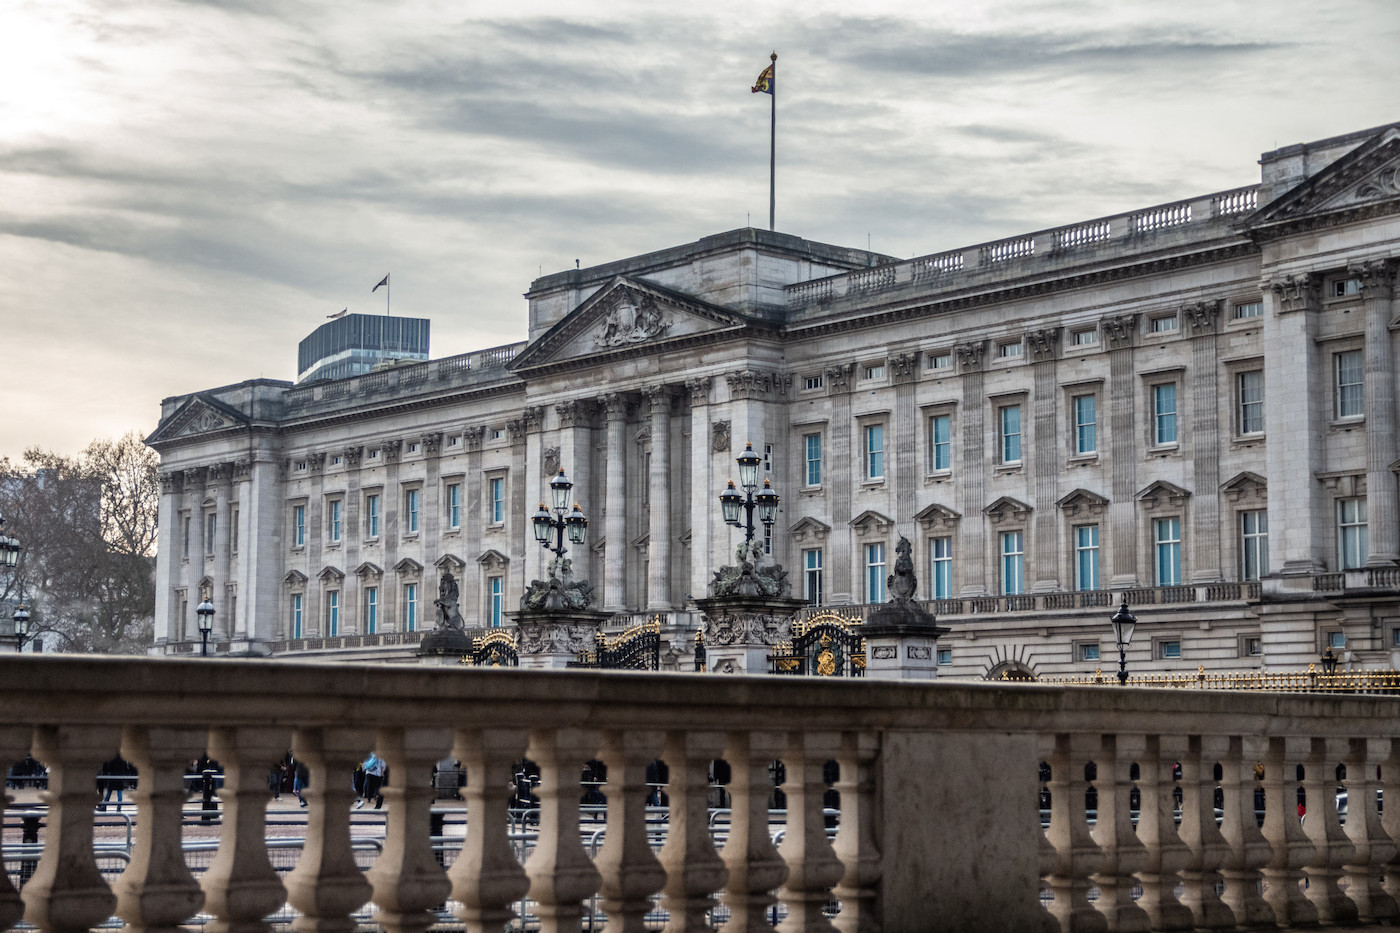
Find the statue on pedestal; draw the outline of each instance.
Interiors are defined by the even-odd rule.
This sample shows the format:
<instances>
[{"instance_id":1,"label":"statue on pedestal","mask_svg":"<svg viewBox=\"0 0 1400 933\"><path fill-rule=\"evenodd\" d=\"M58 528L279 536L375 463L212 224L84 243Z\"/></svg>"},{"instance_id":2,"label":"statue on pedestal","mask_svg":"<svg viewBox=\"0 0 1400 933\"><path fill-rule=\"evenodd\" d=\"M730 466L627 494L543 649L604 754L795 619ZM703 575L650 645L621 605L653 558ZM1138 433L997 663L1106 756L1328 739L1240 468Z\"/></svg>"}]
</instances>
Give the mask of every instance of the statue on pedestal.
<instances>
[{"instance_id":1,"label":"statue on pedestal","mask_svg":"<svg viewBox=\"0 0 1400 933\"><path fill-rule=\"evenodd\" d=\"M459 608L459 588L454 576L450 571L444 571L440 580L438 598L433 602L437 609L436 627L439 631L464 629L465 624Z\"/></svg>"}]
</instances>

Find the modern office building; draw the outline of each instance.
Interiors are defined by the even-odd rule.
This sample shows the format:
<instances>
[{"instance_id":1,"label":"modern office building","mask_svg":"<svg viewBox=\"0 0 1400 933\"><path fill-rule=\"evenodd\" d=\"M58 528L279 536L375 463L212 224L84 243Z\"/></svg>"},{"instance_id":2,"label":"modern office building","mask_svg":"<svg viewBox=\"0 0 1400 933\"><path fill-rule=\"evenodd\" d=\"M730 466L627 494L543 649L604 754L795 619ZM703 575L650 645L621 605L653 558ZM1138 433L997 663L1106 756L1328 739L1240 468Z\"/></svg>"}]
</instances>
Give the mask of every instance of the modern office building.
<instances>
[{"instance_id":1,"label":"modern office building","mask_svg":"<svg viewBox=\"0 0 1400 933\"><path fill-rule=\"evenodd\" d=\"M1124 592L1141 622L1128 658L1136 670L1303 668L1330 646L1352 666L1393 666L1400 643L1400 518L1395 390L1394 281L1400 251L1400 123L1264 153L1259 184L905 260L749 228L636 257L541 277L530 286L528 338L520 343L348 378L296 384L259 379L165 400L152 443L163 459L156 651L198 648L192 609L207 586L219 607L215 639L223 651L343 657L405 657L430 624L440 574L455 574L468 624L500 625L545 563L528 521L560 466L591 523L589 541L570 556L618 625L659 614L683 665L708 581L740 540L722 521L717 499L749 442L783 501L767 545L811 603L856 615L881 600L899 538L912 541L921 596L952 631L939 644L943 672L968 677L1084 672L1117 660L1108 620Z\"/></svg>"},{"instance_id":2,"label":"modern office building","mask_svg":"<svg viewBox=\"0 0 1400 933\"><path fill-rule=\"evenodd\" d=\"M389 363L428 361L429 355L430 320L354 313L344 315L320 326L298 344L298 384L347 378L368 373Z\"/></svg>"}]
</instances>

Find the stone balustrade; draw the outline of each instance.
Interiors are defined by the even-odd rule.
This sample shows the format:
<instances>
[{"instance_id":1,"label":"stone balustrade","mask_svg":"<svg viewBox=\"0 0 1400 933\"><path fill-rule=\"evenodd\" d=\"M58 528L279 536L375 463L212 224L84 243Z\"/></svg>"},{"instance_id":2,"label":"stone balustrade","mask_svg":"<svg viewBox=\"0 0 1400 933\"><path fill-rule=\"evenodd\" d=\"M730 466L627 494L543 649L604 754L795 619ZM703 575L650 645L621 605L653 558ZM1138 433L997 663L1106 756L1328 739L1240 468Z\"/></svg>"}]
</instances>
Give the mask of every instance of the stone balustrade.
<instances>
[{"instance_id":1,"label":"stone balustrade","mask_svg":"<svg viewBox=\"0 0 1400 933\"><path fill-rule=\"evenodd\" d=\"M300 933L352 930L351 914L372 900L375 922L392 933L425 931L445 901L467 931L507 930L517 900L528 896L541 931L576 930L597 894L609 931L643 930L643 916L665 910L670 931L709 930L718 909L727 931L767 930L777 904L783 931L1114 931L1373 922L1398 916L1400 807L1379 808L1378 792L1400 801L1400 699L966 684L305 664L258 661L37 657L0 660L0 755L14 762L30 752L50 769L41 853L20 893L0 874L0 930L23 919L42 931L85 931L115 914L133 931L173 930L196 914L215 931L265 931L264 918L288 902ZM139 768L135 843L126 870L111 884L96 866L93 838L94 774L118 750ZM278 876L265 846L266 769L289 747L311 770L306 838L294 871ZM184 766L205 749L225 767L218 852L196 878L180 856ZM368 872L356 865L351 841L349 772L373 748L391 767L383 848ZM431 766L450 754L465 766L465 833L446 869L433 852ZM512 846L506 807L512 764L524 756L539 765L541 807L533 850L521 865ZM579 774L590 758L606 765L606 839L593 855L580 841ZM727 762L728 831L716 839L707 818L708 772L716 758ZM646 769L657 758L667 763L667 820L648 820ZM823 807L832 770L839 800L833 837ZM787 810L768 811L776 772Z\"/></svg>"}]
</instances>

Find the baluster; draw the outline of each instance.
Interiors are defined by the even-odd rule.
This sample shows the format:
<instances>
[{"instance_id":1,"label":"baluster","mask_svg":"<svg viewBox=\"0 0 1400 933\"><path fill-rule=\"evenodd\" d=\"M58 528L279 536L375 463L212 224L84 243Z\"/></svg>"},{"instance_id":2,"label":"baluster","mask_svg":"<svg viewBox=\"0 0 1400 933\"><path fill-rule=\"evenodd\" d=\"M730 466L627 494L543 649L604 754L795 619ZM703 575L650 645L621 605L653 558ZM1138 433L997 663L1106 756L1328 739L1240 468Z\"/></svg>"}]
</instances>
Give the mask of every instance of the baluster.
<instances>
[{"instance_id":1,"label":"baluster","mask_svg":"<svg viewBox=\"0 0 1400 933\"><path fill-rule=\"evenodd\" d=\"M708 774L710 761L723 756L724 734L717 732L690 732L677 730L667 735L665 757L669 772L668 794L670 803L667 839L658 857L666 872L663 905L670 915L664 933L698 933L711 930L707 915L715 903L714 892L722 888L728 879L728 872L714 846L708 821Z\"/></svg>"},{"instance_id":2,"label":"baluster","mask_svg":"<svg viewBox=\"0 0 1400 933\"><path fill-rule=\"evenodd\" d=\"M286 889L269 860L265 843L266 807L272 792L266 783L270 765L283 757L290 745L290 730L258 727L231 727L211 729L208 738L208 754L224 766L224 785L220 793L223 812L219 849L199 881L205 893L205 911L214 917L205 928L211 933L267 933L272 927L262 919L280 908L286 900Z\"/></svg>"},{"instance_id":3,"label":"baluster","mask_svg":"<svg viewBox=\"0 0 1400 933\"><path fill-rule=\"evenodd\" d=\"M95 778L100 765L112 757L120 742L117 729L103 726L47 726L35 728L32 754L49 769L48 788L40 797L48 807L48 836L36 868L20 894L26 906L25 921L48 933L77 933L94 927L111 917L116 900L97 867L93 851L93 815L97 797Z\"/></svg>"},{"instance_id":4,"label":"baluster","mask_svg":"<svg viewBox=\"0 0 1400 933\"><path fill-rule=\"evenodd\" d=\"M431 838L431 806L435 796L432 780L433 764L442 759L451 743L451 731L444 729L382 728L376 734L376 754L386 762L392 781L383 788L387 809L384 847L366 876L372 885L374 902L379 908L377 922L389 933L417 933L438 921L434 908L446 900L452 885L433 853Z\"/></svg>"},{"instance_id":5,"label":"baluster","mask_svg":"<svg viewBox=\"0 0 1400 933\"><path fill-rule=\"evenodd\" d=\"M1185 887L1183 902L1193 913L1198 928L1213 929L1236 927L1235 917L1217 894L1218 869L1223 865L1229 853L1228 845L1216 824L1214 812L1215 764L1224 760L1229 749L1228 737L1221 736L1191 736L1188 742L1187 755L1181 760L1183 801L1179 836L1190 851L1190 859L1181 874Z\"/></svg>"},{"instance_id":6,"label":"baluster","mask_svg":"<svg viewBox=\"0 0 1400 933\"><path fill-rule=\"evenodd\" d=\"M1221 833L1229 847L1229 852L1221 867L1225 883L1224 901L1242 927L1274 926L1276 922L1273 910L1260 894L1261 870L1270 860L1273 850L1260 831L1254 807L1255 763L1262 762L1269 744L1263 736L1237 736L1231 738L1223 769L1222 789L1224 800Z\"/></svg>"},{"instance_id":7,"label":"baluster","mask_svg":"<svg viewBox=\"0 0 1400 933\"><path fill-rule=\"evenodd\" d=\"M836 788L840 796L840 820L834 850L844 867L844 874L833 892L842 905L834 924L841 933L879 933L879 919L875 912L876 887L882 876L881 855L876 842L874 760L879 750L878 736L867 732L843 734L838 760L840 773Z\"/></svg>"},{"instance_id":8,"label":"baluster","mask_svg":"<svg viewBox=\"0 0 1400 933\"><path fill-rule=\"evenodd\" d=\"M537 847L527 860L526 871L530 881L530 894L538 906L541 933L562 933L579 930L583 912L583 901L598 890L602 878L581 844L579 823L580 777L581 766L598 749L594 733L574 729L540 729L531 733L527 755L540 766L540 782L537 791L542 806Z\"/></svg>"},{"instance_id":9,"label":"baluster","mask_svg":"<svg viewBox=\"0 0 1400 933\"><path fill-rule=\"evenodd\" d=\"M31 728L19 726L0 726L0 764L7 773L14 763L21 760L28 750L32 734ZM6 871L0 870L0 930L6 930L15 925L23 916L24 906L19 894L13 886ZM4 792L0 790L0 819L3 817L8 798ZM3 837L0 837L0 866L4 866Z\"/></svg>"},{"instance_id":10,"label":"baluster","mask_svg":"<svg viewBox=\"0 0 1400 933\"><path fill-rule=\"evenodd\" d=\"M1375 773L1378 763L1389 757L1392 742L1389 738L1350 739L1346 763L1346 786L1348 798L1347 822L1343 828L1355 851L1353 858L1343 866L1348 879L1348 895L1356 903L1359 919L1368 923L1396 917L1400 911L1394 898L1384 890L1380 877L1397 850L1391 837L1385 832L1377 805L1377 782Z\"/></svg>"},{"instance_id":11,"label":"baluster","mask_svg":"<svg viewBox=\"0 0 1400 933\"><path fill-rule=\"evenodd\" d=\"M1394 801L1400 800L1400 741L1392 741L1388 752L1385 756L1381 773L1382 801L1392 801L1392 805L1382 807L1382 828L1392 840L1400 841L1400 806L1393 805ZM1384 870L1384 891L1400 905L1400 852L1391 856L1386 863L1373 866Z\"/></svg>"},{"instance_id":12,"label":"baluster","mask_svg":"<svg viewBox=\"0 0 1400 933\"><path fill-rule=\"evenodd\" d=\"M787 819L784 837L778 848L788 867L788 875L779 895L789 912L778 928L782 933L805 933L835 930L822 911L831 899L831 890L842 877L845 870L827 838L824 813L825 763L837 756L841 746L841 734L833 732L795 732L790 735L785 757L786 777L783 787L787 797Z\"/></svg>"},{"instance_id":13,"label":"baluster","mask_svg":"<svg viewBox=\"0 0 1400 933\"><path fill-rule=\"evenodd\" d=\"M604 734L602 754L607 770L607 830L603 846L594 862L601 875L602 908L607 915L606 933L646 933L645 916L651 907L651 895L662 889L666 881L666 872L653 852L648 838L646 821L647 767L657 756L664 744L664 733L649 731L609 731Z\"/></svg>"},{"instance_id":14,"label":"baluster","mask_svg":"<svg viewBox=\"0 0 1400 933\"><path fill-rule=\"evenodd\" d=\"M1357 906L1341 889L1338 883L1343 873L1340 867L1354 856L1354 849L1339 823L1335 794L1337 783L1335 767L1345 753L1342 739L1313 738L1308 756L1303 783L1306 796L1306 818L1303 822L1303 828L1314 848L1313 857L1303 867L1309 881L1304 894L1316 907L1320 921L1334 923L1352 923L1357 919Z\"/></svg>"},{"instance_id":15,"label":"baluster","mask_svg":"<svg viewBox=\"0 0 1400 933\"><path fill-rule=\"evenodd\" d=\"M1100 870L1104 863L1103 853L1090 835L1085 812L1087 785L1083 769L1097 749L1096 737L1084 734L1057 734L1048 760L1051 767L1051 779L1048 785L1051 796L1051 817L1046 836L1056 853L1053 866L1048 878L1053 894L1050 911L1062 933L1095 933L1108 930L1107 920L1095 908L1088 898L1090 875Z\"/></svg>"},{"instance_id":16,"label":"baluster","mask_svg":"<svg viewBox=\"0 0 1400 933\"><path fill-rule=\"evenodd\" d=\"M1262 830L1272 849L1272 855L1263 872L1265 880L1264 895L1280 924L1297 926L1316 925L1318 918L1317 910L1301 892L1302 868L1313 856L1313 847L1298 818L1296 764L1307 753L1307 739L1276 737L1270 739L1265 764L1266 815Z\"/></svg>"},{"instance_id":17,"label":"baluster","mask_svg":"<svg viewBox=\"0 0 1400 933\"><path fill-rule=\"evenodd\" d=\"M462 849L449 872L453 897L463 905L457 914L468 933L501 933L514 915L511 905L523 897L529 888L529 880L511 848L508 806L512 764L524 756L527 736L524 731L485 729L458 730L453 753L466 770L467 783L464 789L467 808L467 827Z\"/></svg>"},{"instance_id":18,"label":"baluster","mask_svg":"<svg viewBox=\"0 0 1400 933\"><path fill-rule=\"evenodd\" d=\"M365 732L361 729L316 727L296 729L293 741L293 754L309 767L309 785L304 794L309 800L306 842L295 869L285 878L289 903L303 914L292 923L297 933L351 933L356 925L349 915L368 901L373 890L356 863L350 835L350 807L355 795L350 778L356 764L362 761L368 750L363 746Z\"/></svg>"},{"instance_id":19,"label":"baluster","mask_svg":"<svg viewBox=\"0 0 1400 933\"><path fill-rule=\"evenodd\" d=\"M1186 756L1187 744L1185 738L1178 736L1148 736L1139 771L1140 811L1137 835L1148 851L1147 866L1137 874L1143 891L1139 904L1148 914L1154 930L1191 930L1194 926L1193 914L1177 898L1175 889L1180 879L1178 873L1190 862L1190 852L1180 839L1175 825L1172 767Z\"/></svg>"},{"instance_id":20,"label":"baluster","mask_svg":"<svg viewBox=\"0 0 1400 933\"><path fill-rule=\"evenodd\" d=\"M1103 735L1097 758L1097 821L1090 835L1103 853L1103 866L1090 879L1101 890L1096 909L1105 916L1109 929L1118 933L1134 933L1150 929L1150 917L1132 898L1137 881L1134 875L1148 864L1148 850L1137 837L1131 817L1132 765L1142 758L1146 748L1146 737L1141 735Z\"/></svg>"},{"instance_id":21,"label":"baluster","mask_svg":"<svg viewBox=\"0 0 1400 933\"><path fill-rule=\"evenodd\" d=\"M722 899L731 912L725 928L730 933L758 933L771 929L765 912L775 901L772 891L787 879L788 868L772 843L769 822L769 800L772 788L768 765L783 753L787 743L785 734L772 732L730 733L726 744L725 759L730 767L731 820L728 838L721 854L730 875Z\"/></svg>"},{"instance_id":22,"label":"baluster","mask_svg":"<svg viewBox=\"0 0 1400 933\"><path fill-rule=\"evenodd\" d=\"M182 845L182 809L187 795L183 777L188 762L200 756L207 744L207 730L128 726L122 734L122 756L136 766L139 776L134 795L137 811L132 859L116 884L117 914L127 921L127 930L136 933L174 933L184 921L198 913L205 897L184 861Z\"/></svg>"}]
</instances>

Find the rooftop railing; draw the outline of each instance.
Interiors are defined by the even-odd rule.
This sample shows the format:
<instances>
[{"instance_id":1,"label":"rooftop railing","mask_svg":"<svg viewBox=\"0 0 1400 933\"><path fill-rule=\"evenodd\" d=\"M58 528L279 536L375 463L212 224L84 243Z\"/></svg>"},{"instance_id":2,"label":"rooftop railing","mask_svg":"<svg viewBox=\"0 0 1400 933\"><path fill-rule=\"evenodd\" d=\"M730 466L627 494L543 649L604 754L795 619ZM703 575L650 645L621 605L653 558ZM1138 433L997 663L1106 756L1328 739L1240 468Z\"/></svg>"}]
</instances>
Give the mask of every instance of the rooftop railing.
<instances>
[{"instance_id":1,"label":"rooftop railing","mask_svg":"<svg viewBox=\"0 0 1400 933\"><path fill-rule=\"evenodd\" d=\"M429 384L462 385L499 379L508 375L504 367L527 345L522 342L472 352L442 359L402 365L345 379L313 383L288 389L284 398L288 412L293 413L316 406L318 402L336 402L342 405L344 400L369 399L382 395L392 395L404 390L419 389Z\"/></svg>"},{"instance_id":2,"label":"rooftop railing","mask_svg":"<svg viewBox=\"0 0 1400 933\"><path fill-rule=\"evenodd\" d=\"M1400 699L1276 693L835 680L153 659L0 658L0 756L14 763L30 753L49 770L40 838L18 845L23 870L0 876L0 930L24 922L54 933L91 929L115 914L133 930L170 929L188 923L254 931L289 904L299 931L349 930L365 903L389 933L416 933L435 923L445 901L465 931L520 930L513 906L529 897L533 930L579 930L585 921L633 931L665 919L668 930L762 930L784 914L783 929L913 931L1129 930L1337 925L1395 918L1400 807L1379 807L1400 795ZM110 886L97 862L94 838L95 774L118 751L137 768L135 834L127 866ZM307 825L296 867L283 876L271 864L267 839L268 767L289 749L309 768ZM206 751L223 766L217 849L195 877L182 852L186 764ZM390 765L382 850L366 871L358 860L351 830L351 770L372 749ZM450 755L465 767L461 847L445 869L434 821L433 764ZM537 765L539 810L523 865L508 805L519 760ZM711 774L724 784L728 829L720 838L711 826ZM602 763L602 788L581 780L586 761ZM600 813L581 814L582 793L606 797Z\"/></svg>"}]
</instances>

